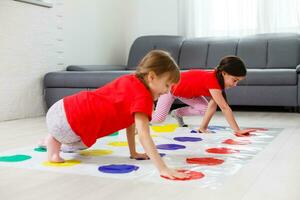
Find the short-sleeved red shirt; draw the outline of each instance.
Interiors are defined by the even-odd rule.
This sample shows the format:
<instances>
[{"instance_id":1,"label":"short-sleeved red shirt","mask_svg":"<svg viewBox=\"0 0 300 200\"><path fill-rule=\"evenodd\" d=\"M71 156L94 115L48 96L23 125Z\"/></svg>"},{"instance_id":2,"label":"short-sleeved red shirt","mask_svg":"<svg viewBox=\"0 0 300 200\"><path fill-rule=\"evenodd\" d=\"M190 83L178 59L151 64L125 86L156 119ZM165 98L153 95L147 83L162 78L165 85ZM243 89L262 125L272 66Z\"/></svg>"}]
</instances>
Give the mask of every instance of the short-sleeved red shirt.
<instances>
[{"instance_id":1,"label":"short-sleeved red shirt","mask_svg":"<svg viewBox=\"0 0 300 200\"><path fill-rule=\"evenodd\" d=\"M64 106L68 122L75 133L80 136L84 144L89 147L95 143L97 139L115 132L121 129L131 126L134 122L134 113L139 112L145 113L149 118L150 122L153 108L153 98L150 92L146 87L134 74L123 76L109 83L104 86L93 91L84 91L64 98Z\"/></svg>"},{"instance_id":2,"label":"short-sleeved red shirt","mask_svg":"<svg viewBox=\"0 0 300 200\"><path fill-rule=\"evenodd\" d=\"M214 70L190 70L185 72L181 72L181 75L180 82L172 87L171 92L174 96L186 98L191 98L201 96L211 96L209 89L218 89L222 90L221 86L220 85L216 76L216 71Z\"/></svg>"}]
</instances>

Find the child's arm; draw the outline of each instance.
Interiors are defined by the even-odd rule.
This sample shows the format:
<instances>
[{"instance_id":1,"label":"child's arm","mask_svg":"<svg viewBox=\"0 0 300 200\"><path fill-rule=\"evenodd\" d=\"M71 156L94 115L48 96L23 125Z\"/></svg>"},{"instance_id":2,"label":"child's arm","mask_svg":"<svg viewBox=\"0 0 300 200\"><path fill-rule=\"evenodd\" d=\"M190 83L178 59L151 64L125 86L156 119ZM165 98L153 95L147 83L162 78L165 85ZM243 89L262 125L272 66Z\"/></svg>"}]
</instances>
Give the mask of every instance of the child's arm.
<instances>
[{"instance_id":1,"label":"child's arm","mask_svg":"<svg viewBox=\"0 0 300 200\"><path fill-rule=\"evenodd\" d=\"M178 178L186 178L190 176L188 174L180 173L167 167L163 160L162 160L150 135L148 117L143 113L135 113L135 125L138 131L139 138L142 145L145 151L150 158L158 169L160 173L160 175L167 177L171 179Z\"/></svg>"},{"instance_id":2,"label":"child's arm","mask_svg":"<svg viewBox=\"0 0 300 200\"><path fill-rule=\"evenodd\" d=\"M135 139L135 124L131 125L130 127L126 128L127 139L130 153L130 158L135 159L149 159L149 157L145 154L141 154L136 152Z\"/></svg>"},{"instance_id":3,"label":"child's arm","mask_svg":"<svg viewBox=\"0 0 300 200\"><path fill-rule=\"evenodd\" d=\"M231 128L232 129L237 133L241 131L235 119L232 111L230 107L227 103L222 94L222 91L217 89L211 89L209 90L211 94L213 99L217 104L221 110L225 117Z\"/></svg>"},{"instance_id":4,"label":"child's arm","mask_svg":"<svg viewBox=\"0 0 300 200\"><path fill-rule=\"evenodd\" d=\"M207 130L208 126L208 125L211 119L215 113L217 108L217 104L212 98L209 102L207 110L204 115L199 129L197 130L202 133L206 133L210 131Z\"/></svg>"}]
</instances>

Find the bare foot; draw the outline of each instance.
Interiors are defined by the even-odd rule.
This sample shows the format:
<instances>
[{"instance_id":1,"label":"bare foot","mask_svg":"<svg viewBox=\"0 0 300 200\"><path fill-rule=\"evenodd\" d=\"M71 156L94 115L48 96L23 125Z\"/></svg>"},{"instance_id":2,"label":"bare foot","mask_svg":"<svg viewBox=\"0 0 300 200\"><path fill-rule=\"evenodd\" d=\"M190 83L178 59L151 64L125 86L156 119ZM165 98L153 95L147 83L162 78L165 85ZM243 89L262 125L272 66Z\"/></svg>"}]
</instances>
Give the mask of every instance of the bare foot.
<instances>
[{"instance_id":1,"label":"bare foot","mask_svg":"<svg viewBox=\"0 0 300 200\"><path fill-rule=\"evenodd\" d=\"M51 158L48 158L49 162L60 163L62 163L66 161L58 155L52 155Z\"/></svg>"}]
</instances>

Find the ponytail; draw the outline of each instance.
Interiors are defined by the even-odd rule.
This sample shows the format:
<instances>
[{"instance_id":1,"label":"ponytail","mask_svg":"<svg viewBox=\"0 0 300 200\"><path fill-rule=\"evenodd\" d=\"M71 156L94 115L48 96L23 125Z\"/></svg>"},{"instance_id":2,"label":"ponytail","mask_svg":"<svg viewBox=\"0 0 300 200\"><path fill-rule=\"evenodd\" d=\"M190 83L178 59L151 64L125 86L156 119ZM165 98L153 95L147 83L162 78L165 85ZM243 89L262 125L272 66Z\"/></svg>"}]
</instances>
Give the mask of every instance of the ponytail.
<instances>
[{"instance_id":1,"label":"ponytail","mask_svg":"<svg viewBox=\"0 0 300 200\"><path fill-rule=\"evenodd\" d=\"M216 76L219 83L222 89L222 94L226 102L227 102L227 96L225 92L225 87L224 78L222 74L223 68L222 66L218 65L215 70L216 72Z\"/></svg>"}]
</instances>

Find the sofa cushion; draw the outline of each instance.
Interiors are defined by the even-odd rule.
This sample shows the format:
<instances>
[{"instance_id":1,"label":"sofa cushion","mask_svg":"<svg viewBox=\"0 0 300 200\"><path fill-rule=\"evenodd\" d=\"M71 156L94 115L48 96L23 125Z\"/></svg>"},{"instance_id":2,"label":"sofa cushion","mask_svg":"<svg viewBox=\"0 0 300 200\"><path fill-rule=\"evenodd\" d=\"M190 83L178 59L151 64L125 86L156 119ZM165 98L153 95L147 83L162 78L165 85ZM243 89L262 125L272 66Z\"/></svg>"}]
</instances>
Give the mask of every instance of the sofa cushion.
<instances>
[{"instance_id":1,"label":"sofa cushion","mask_svg":"<svg viewBox=\"0 0 300 200\"><path fill-rule=\"evenodd\" d=\"M197 69L195 68L202 69L207 68L211 69L216 67L222 57L229 55L236 55L236 50L238 39L232 38L196 38L194 39L189 39L185 40L182 46L180 55L179 60L179 64L182 69Z\"/></svg>"},{"instance_id":2,"label":"sofa cushion","mask_svg":"<svg viewBox=\"0 0 300 200\"><path fill-rule=\"evenodd\" d=\"M219 63L222 57L230 55L236 55L236 50L238 42L238 39L230 38L225 39L223 38L218 38L210 41L209 44L207 60L207 65L206 63L207 68L215 68Z\"/></svg>"},{"instance_id":3,"label":"sofa cushion","mask_svg":"<svg viewBox=\"0 0 300 200\"><path fill-rule=\"evenodd\" d=\"M269 106L297 106L297 98L295 92L298 86L294 85L285 86L287 85L272 86L268 86L258 85L260 86L250 85L252 86L242 87L238 86L234 88L230 89L226 91L227 99L230 105L238 105Z\"/></svg>"},{"instance_id":4,"label":"sofa cushion","mask_svg":"<svg viewBox=\"0 0 300 200\"><path fill-rule=\"evenodd\" d=\"M248 69L246 79L240 82L239 81L239 85L297 85L297 76L296 69Z\"/></svg>"},{"instance_id":5,"label":"sofa cushion","mask_svg":"<svg viewBox=\"0 0 300 200\"><path fill-rule=\"evenodd\" d=\"M206 67L207 56L208 48L208 40L207 40L200 38L196 38L192 39L188 39L183 42L180 53L179 61L179 65L181 69L205 69Z\"/></svg>"},{"instance_id":6,"label":"sofa cushion","mask_svg":"<svg viewBox=\"0 0 300 200\"><path fill-rule=\"evenodd\" d=\"M137 38L132 45L130 49L128 61L126 70L127 69L132 70L136 69L136 67L144 56L150 51L156 49L165 50L169 52L175 60L177 62L179 61L178 60L180 48L184 38L180 36L143 36L138 38Z\"/></svg>"},{"instance_id":7,"label":"sofa cushion","mask_svg":"<svg viewBox=\"0 0 300 200\"><path fill-rule=\"evenodd\" d=\"M300 38L298 34L274 34L273 38L268 39L268 60L267 67L270 68L295 68L300 62Z\"/></svg>"},{"instance_id":8,"label":"sofa cushion","mask_svg":"<svg viewBox=\"0 0 300 200\"><path fill-rule=\"evenodd\" d=\"M237 52L237 56L239 56L244 62L248 69L253 68L266 68L267 60L267 40L264 38L252 36L253 37L245 37L240 39L238 43Z\"/></svg>"}]
</instances>

